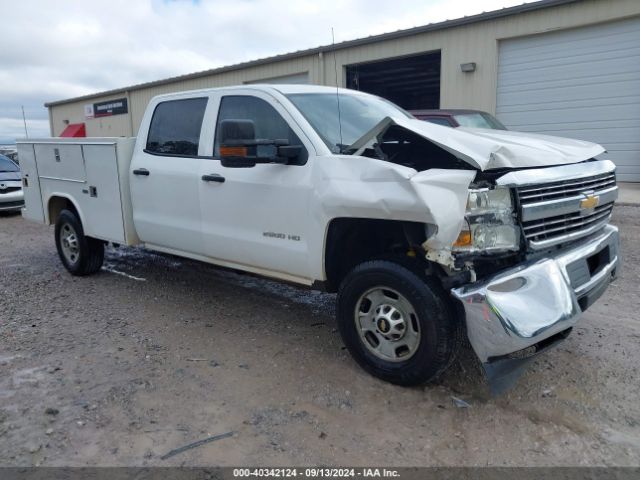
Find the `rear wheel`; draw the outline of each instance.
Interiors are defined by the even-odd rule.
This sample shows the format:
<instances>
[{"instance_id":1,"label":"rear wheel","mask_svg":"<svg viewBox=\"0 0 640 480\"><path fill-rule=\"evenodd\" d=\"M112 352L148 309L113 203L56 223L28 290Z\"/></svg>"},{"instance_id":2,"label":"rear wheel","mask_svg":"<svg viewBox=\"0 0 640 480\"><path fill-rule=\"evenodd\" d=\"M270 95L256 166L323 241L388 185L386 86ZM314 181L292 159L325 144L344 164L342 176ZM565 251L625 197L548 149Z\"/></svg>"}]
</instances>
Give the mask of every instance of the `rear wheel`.
<instances>
[{"instance_id":1,"label":"rear wheel","mask_svg":"<svg viewBox=\"0 0 640 480\"><path fill-rule=\"evenodd\" d=\"M377 260L360 264L349 273L342 283L339 293L337 310L339 329L345 344L356 361L371 374L392 383L403 385L418 385L429 381L446 369L454 359L461 343L462 333L460 325L452 314L445 293L437 282L420 274L420 269L384 260Z\"/></svg>"},{"instance_id":2,"label":"rear wheel","mask_svg":"<svg viewBox=\"0 0 640 480\"><path fill-rule=\"evenodd\" d=\"M101 268L104 258L104 246L103 242L89 237L85 237L82 225L76 214L69 210L63 210L60 214L55 226L55 238L57 250L60 258L66 269L73 275L82 276L91 274L97 272Z\"/></svg>"}]
</instances>

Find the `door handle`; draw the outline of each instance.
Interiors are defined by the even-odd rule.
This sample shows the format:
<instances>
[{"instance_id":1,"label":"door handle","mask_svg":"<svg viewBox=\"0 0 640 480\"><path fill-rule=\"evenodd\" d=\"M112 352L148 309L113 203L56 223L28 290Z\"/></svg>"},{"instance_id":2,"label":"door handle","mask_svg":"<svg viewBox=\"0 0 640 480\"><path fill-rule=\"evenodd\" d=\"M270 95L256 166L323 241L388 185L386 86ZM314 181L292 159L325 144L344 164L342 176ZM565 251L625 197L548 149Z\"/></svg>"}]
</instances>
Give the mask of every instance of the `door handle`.
<instances>
[{"instance_id":1,"label":"door handle","mask_svg":"<svg viewBox=\"0 0 640 480\"><path fill-rule=\"evenodd\" d=\"M224 183L226 178L218 174L209 174L207 175L202 175L201 179L206 182L213 182Z\"/></svg>"},{"instance_id":2,"label":"door handle","mask_svg":"<svg viewBox=\"0 0 640 480\"><path fill-rule=\"evenodd\" d=\"M150 174L149 170L148 170L144 168L139 168L141 169L137 169L133 170L133 174L136 175L149 176Z\"/></svg>"}]
</instances>

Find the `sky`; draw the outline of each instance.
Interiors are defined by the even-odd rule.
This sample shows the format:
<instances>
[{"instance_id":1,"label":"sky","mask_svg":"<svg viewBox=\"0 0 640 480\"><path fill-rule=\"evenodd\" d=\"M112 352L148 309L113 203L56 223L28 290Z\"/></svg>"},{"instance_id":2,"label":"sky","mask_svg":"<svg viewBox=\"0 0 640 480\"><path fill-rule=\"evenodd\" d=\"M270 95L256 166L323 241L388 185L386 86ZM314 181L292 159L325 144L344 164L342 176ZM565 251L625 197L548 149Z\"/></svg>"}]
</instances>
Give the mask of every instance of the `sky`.
<instances>
[{"instance_id":1,"label":"sky","mask_svg":"<svg viewBox=\"0 0 640 480\"><path fill-rule=\"evenodd\" d=\"M288 52L330 44L332 26L338 42L461 17L525 3L525 0L288 0L93 0L56 2L49 0L0 0L0 144L25 136L21 107L24 106L29 137L49 136L48 115L44 103L257 59Z\"/></svg>"}]
</instances>

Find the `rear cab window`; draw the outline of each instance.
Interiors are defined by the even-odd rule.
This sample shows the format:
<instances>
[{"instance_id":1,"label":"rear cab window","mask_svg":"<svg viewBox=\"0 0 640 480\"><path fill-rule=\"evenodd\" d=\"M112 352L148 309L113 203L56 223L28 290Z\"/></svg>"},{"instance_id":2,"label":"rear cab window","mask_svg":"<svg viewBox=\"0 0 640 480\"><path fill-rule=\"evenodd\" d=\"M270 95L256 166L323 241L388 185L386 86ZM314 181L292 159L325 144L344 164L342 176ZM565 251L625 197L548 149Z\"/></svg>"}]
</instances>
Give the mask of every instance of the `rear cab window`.
<instances>
[{"instance_id":1,"label":"rear cab window","mask_svg":"<svg viewBox=\"0 0 640 480\"><path fill-rule=\"evenodd\" d=\"M155 108L149 129L145 152L156 155L169 156L181 156L194 157L198 156L199 142L203 120L208 98L189 98L161 102Z\"/></svg>"},{"instance_id":2,"label":"rear cab window","mask_svg":"<svg viewBox=\"0 0 640 480\"><path fill-rule=\"evenodd\" d=\"M221 138L220 131L220 125L223 120L249 120L253 122L255 130L255 139L287 140L289 145L302 145L302 151L293 165L302 165L306 163L308 157L308 153L302 142L286 121L275 108L266 101L257 97L246 95L228 95L221 98L217 121L214 145L214 158L219 159Z\"/></svg>"}]
</instances>

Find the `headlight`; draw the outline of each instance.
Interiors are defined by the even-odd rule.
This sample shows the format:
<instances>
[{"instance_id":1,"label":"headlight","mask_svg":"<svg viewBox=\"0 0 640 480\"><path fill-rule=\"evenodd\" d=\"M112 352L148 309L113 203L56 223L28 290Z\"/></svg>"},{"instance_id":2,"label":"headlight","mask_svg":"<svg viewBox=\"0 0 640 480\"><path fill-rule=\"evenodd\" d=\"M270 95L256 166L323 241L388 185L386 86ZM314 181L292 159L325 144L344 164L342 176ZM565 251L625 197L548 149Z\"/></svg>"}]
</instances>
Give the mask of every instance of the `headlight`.
<instances>
[{"instance_id":1,"label":"headlight","mask_svg":"<svg viewBox=\"0 0 640 480\"><path fill-rule=\"evenodd\" d=\"M502 187L491 189L474 189L469 191L465 218L465 222L458 238L451 248L455 252L480 252L504 250L519 250L519 229L515 222L513 212L513 204L510 189Z\"/></svg>"}]
</instances>

